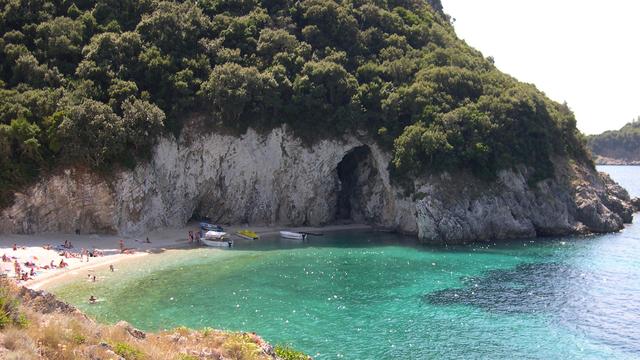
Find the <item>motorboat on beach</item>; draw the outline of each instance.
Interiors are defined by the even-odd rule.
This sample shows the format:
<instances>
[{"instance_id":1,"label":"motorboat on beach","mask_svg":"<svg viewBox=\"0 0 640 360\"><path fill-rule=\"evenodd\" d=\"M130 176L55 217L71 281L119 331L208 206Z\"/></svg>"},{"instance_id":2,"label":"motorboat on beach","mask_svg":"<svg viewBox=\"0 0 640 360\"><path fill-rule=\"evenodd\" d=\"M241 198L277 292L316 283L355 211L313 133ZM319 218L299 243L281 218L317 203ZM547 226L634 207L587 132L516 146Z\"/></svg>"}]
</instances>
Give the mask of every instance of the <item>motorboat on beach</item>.
<instances>
[{"instance_id":1,"label":"motorboat on beach","mask_svg":"<svg viewBox=\"0 0 640 360\"><path fill-rule=\"evenodd\" d=\"M203 238L209 240L219 240L224 238L227 234L226 232L218 231L208 231L204 234Z\"/></svg>"},{"instance_id":2,"label":"motorboat on beach","mask_svg":"<svg viewBox=\"0 0 640 360\"><path fill-rule=\"evenodd\" d=\"M242 238L249 240L255 240L259 239L259 236L254 231L246 230L241 230L237 232L236 231L236 235Z\"/></svg>"},{"instance_id":3,"label":"motorboat on beach","mask_svg":"<svg viewBox=\"0 0 640 360\"><path fill-rule=\"evenodd\" d=\"M282 238L300 240L305 240L307 235L304 233L295 232L289 231L280 231L280 235Z\"/></svg>"},{"instance_id":4,"label":"motorboat on beach","mask_svg":"<svg viewBox=\"0 0 640 360\"><path fill-rule=\"evenodd\" d=\"M207 231L204 235L200 240L204 245L212 247L229 247L233 246L233 241L225 238L227 233L219 231Z\"/></svg>"},{"instance_id":5,"label":"motorboat on beach","mask_svg":"<svg viewBox=\"0 0 640 360\"><path fill-rule=\"evenodd\" d=\"M200 241L205 245L211 247L232 247L233 245L233 240L223 239L216 240L212 240L201 238Z\"/></svg>"}]
</instances>

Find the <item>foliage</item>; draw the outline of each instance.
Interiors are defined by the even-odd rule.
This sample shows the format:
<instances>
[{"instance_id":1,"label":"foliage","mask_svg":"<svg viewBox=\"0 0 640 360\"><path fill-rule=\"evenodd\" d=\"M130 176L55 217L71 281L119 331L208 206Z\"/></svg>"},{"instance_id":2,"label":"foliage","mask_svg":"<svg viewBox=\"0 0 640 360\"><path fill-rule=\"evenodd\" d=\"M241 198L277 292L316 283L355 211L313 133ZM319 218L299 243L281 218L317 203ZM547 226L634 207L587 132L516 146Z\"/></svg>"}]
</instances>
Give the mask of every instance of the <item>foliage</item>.
<instances>
[{"instance_id":1,"label":"foliage","mask_svg":"<svg viewBox=\"0 0 640 360\"><path fill-rule=\"evenodd\" d=\"M22 328L26 327L29 324L24 313L20 311L18 299L11 292L11 287L6 284L6 280L2 280L0 284L0 330L10 326L16 326Z\"/></svg>"},{"instance_id":2,"label":"foliage","mask_svg":"<svg viewBox=\"0 0 640 360\"><path fill-rule=\"evenodd\" d=\"M138 349L132 345L127 343L120 342L113 345L113 351L122 357L126 360L140 360L145 359L144 354Z\"/></svg>"},{"instance_id":3,"label":"foliage","mask_svg":"<svg viewBox=\"0 0 640 360\"><path fill-rule=\"evenodd\" d=\"M284 360L308 360L310 357L303 353L304 352L297 351L288 346L276 345L274 349L276 355Z\"/></svg>"},{"instance_id":4,"label":"foliage","mask_svg":"<svg viewBox=\"0 0 640 360\"><path fill-rule=\"evenodd\" d=\"M406 1L286 0L243 1L221 0L184 1L166 0L106 0L70 2L47 0L0 0L0 201L41 172L69 162L100 168L131 164L136 157L146 157L159 134L181 131L185 112L208 113L209 128L224 127L243 131L250 127L266 129L286 124L297 134L311 140L364 130L393 152L392 168L398 176L418 176L434 168L441 170L468 168L477 174L489 176L499 169L525 163L535 169L542 178L550 175L550 157L557 154L586 160L583 141L569 107L552 102L532 86L523 84L497 70L491 61L456 37L448 17L441 12L439 1L419 2Z\"/></svg>"}]
</instances>

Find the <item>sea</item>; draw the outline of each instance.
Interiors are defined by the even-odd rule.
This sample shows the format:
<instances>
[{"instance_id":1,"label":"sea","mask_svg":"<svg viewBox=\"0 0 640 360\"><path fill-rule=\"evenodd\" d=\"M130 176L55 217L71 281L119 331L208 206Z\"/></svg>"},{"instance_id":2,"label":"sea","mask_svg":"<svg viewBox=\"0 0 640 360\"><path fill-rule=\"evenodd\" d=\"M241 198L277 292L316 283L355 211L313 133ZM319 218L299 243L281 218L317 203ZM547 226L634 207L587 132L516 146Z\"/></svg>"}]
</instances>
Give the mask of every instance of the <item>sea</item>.
<instances>
[{"instance_id":1,"label":"sea","mask_svg":"<svg viewBox=\"0 0 640 360\"><path fill-rule=\"evenodd\" d=\"M460 246L426 246L417 244L413 238L381 232L363 231L327 233L303 243L274 237L251 241L239 241L232 250L195 249L170 251L117 264L115 272L97 270L98 282L89 282L84 274L51 290L99 321L110 323L125 320L142 330L154 331L183 326L198 329L208 327L257 333L273 344L289 345L318 359L640 359L640 225L634 224L614 234L529 239ZM607 172L634 196L640 196L640 166L601 166L598 170ZM87 304L90 294L101 299L97 304Z\"/></svg>"}]
</instances>

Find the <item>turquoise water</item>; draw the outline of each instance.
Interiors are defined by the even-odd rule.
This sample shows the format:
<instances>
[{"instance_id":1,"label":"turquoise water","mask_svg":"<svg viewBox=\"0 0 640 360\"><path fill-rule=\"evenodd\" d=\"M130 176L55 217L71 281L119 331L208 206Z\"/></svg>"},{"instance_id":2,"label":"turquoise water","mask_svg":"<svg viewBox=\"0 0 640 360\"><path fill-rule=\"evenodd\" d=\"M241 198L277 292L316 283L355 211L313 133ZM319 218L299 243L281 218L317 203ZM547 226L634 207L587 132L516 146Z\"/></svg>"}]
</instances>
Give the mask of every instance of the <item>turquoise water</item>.
<instances>
[{"instance_id":1,"label":"turquoise water","mask_svg":"<svg viewBox=\"0 0 640 360\"><path fill-rule=\"evenodd\" d=\"M213 251L206 249L173 251L118 265L117 273L101 272L97 283L79 280L52 290L101 321L112 322L124 319L143 329L156 330L183 325L195 328L210 327L257 332L272 343L287 343L320 359L430 359L434 358L569 359L640 359L640 226L631 226L621 233L599 236L521 240L499 244L452 247L425 247L414 244L411 239L391 234L364 232L327 234L304 244L276 239L240 243L234 250ZM85 301L92 293L102 300L98 305L88 305Z\"/></svg>"}]
</instances>

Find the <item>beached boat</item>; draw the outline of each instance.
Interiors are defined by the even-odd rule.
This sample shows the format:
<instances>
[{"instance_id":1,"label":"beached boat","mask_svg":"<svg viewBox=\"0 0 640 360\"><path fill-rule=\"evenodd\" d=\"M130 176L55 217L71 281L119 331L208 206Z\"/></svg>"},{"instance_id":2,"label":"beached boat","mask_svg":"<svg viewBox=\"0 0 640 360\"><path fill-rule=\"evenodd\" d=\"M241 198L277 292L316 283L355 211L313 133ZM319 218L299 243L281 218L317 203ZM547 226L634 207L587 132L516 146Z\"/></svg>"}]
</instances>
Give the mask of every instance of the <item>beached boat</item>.
<instances>
[{"instance_id":1,"label":"beached boat","mask_svg":"<svg viewBox=\"0 0 640 360\"><path fill-rule=\"evenodd\" d=\"M202 230L209 231L223 231L223 229L221 226L204 222L202 222L200 223L200 227Z\"/></svg>"},{"instance_id":2,"label":"beached boat","mask_svg":"<svg viewBox=\"0 0 640 360\"><path fill-rule=\"evenodd\" d=\"M233 240L224 239L224 238L216 240L210 239L201 238L200 241L205 245L211 247L232 247L233 245Z\"/></svg>"},{"instance_id":3,"label":"beached boat","mask_svg":"<svg viewBox=\"0 0 640 360\"><path fill-rule=\"evenodd\" d=\"M306 234L302 233L287 231L280 231L280 236L287 239L303 240L306 238Z\"/></svg>"},{"instance_id":4,"label":"beached boat","mask_svg":"<svg viewBox=\"0 0 640 360\"><path fill-rule=\"evenodd\" d=\"M202 238L209 240L216 240L223 239L227 234L226 232L218 231L207 231L204 235L204 237Z\"/></svg>"},{"instance_id":5,"label":"beached boat","mask_svg":"<svg viewBox=\"0 0 640 360\"><path fill-rule=\"evenodd\" d=\"M236 235L242 238L250 240L255 240L259 239L259 236L255 232L248 230L241 230L237 232Z\"/></svg>"}]
</instances>

